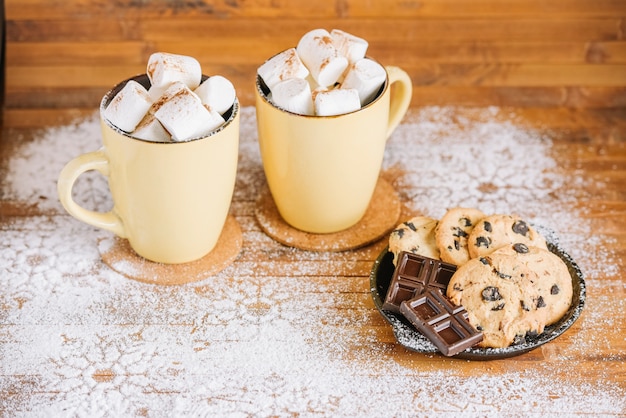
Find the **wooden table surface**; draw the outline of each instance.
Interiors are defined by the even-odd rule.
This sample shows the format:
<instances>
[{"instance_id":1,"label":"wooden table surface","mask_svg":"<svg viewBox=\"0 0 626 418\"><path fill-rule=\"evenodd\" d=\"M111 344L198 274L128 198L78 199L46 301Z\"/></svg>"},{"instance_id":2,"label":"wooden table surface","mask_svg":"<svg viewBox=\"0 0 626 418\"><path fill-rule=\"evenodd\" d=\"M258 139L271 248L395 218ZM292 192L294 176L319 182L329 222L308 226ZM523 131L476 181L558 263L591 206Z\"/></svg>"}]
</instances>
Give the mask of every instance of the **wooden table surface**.
<instances>
[{"instance_id":1,"label":"wooden table surface","mask_svg":"<svg viewBox=\"0 0 626 418\"><path fill-rule=\"evenodd\" d=\"M163 287L133 282L101 262L97 241L108 235L78 222L62 211L55 195L55 177L65 161L99 144L96 115L53 127L48 123L4 128L1 153L2 199L0 206L0 354L0 411L6 416L57 413L168 416L173 412L215 415L253 415L412 416L416 410L426 415L459 412L481 415L505 413L547 415L601 413L611 416L626 413L626 282L621 271L626 265L626 115L620 110L414 108L389 143L383 174L392 181L408 213L440 217L446 207L467 204L492 212L518 213L551 229L584 272L588 294L581 318L558 339L519 357L485 362L467 361L409 351L396 342L391 328L375 308L370 292L369 273L387 238L361 249L339 253L302 251L278 244L263 233L254 216L255 200L265 182L256 144L253 108L244 107L240 166L232 211L244 234L243 249L234 264L216 276L183 286ZM504 176L476 174L472 162L462 169L469 189L482 184L481 192L465 190L445 177L451 166L410 164L409 158L441 158L451 146L464 150L465 140L476 142L470 152L492 154L480 147L498 145L501 160L491 166L507 172L507 165L529 172ZM98 211L108 208L106 186L95 177L76 193ZM476 164L493 164L478 155Z\"/></svg>"},{"instance_id":2,"label":"wooden table surface","mask_svg":"<svg viewBox=\"0 0 626 418\"><path fill-rule=\"evenodd\" d=\"M394 2L385 10L368 2L340 1L327 8L315 2L296 2L298 10L284 2L172 2L158 2L152 10L140 2L56 2L7 0L7 85L0 151L0 416L364 416L622 416L626 414L626 172L624 3L575 1L558 10L540 2L513 1L508 9L488 0L471 7L452 1L447 9L436 2ZM518 357L487 361L471 361L410 351L397 342L391 327L376 309L370 291L369 273L387 243L387 237L365 247L344 252L306 251L281 245L263 233L255 216L256 200L265 183L257 140L250 76L263 58L291 43L307 28L341 26L372 39L373 50L384 63L407 67L416 89L410 111L387 144L382 174L395 189L403 206L402 218L418 214L439 218L449 206L474 206L491 213L517 213L547 229L584 272L587 296L581 317L559 338ZM154 48L198 55L203 64L235 80L243 104L239 169L231 211L243 233L243 248L234 263L218 274L183 286L154 286L131 280L102 263L99 242L112 236L81 223L64 212L56 196L56 180L61 167L73 157L101 146L96 102L114 82L138 72ZM111 204L105 179L89 174L76 186L75 196L93 209L106 210ZM390 46L385 34L395 28L393 40L411 40L410 55ZM231 54L205 42L219 35ZM189 44L182 40L192 34L204 34ZM372 16L381 16L384 30L378 28ZM316 18L303 25L305 12Z\"/></svg>"}]
</instances>

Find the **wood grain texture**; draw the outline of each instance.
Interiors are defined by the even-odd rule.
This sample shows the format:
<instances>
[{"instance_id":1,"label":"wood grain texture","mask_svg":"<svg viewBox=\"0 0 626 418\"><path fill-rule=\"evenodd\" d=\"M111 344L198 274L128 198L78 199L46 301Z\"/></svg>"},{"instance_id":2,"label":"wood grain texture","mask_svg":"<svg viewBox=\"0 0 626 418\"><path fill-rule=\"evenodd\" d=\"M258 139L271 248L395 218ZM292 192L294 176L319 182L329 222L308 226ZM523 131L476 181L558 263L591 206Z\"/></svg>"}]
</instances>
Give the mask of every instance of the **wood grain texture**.
<instances>
[{"instance_id":1,"label":"wood grain texture","mask_svg":"<svg viewBox=\"0 0 626 418\"><path fill-rule=\"evenodd\" d=\"M614 391L626 392L626 318L624 306L626 283L620 272L626 267L626 110L622 107L577 109L565 107L502 108L491 122L507 122L547 139L546 149L564 183L555 193L571 194L569 210L577 212L579 222L590 226L592 243L575 240L581 246L592 245L596 254L610 253L612 266L594 266L594 260L583 255L589 296L582 317L565 334L549 344L516 358L479 363L411 352L399 345L392 330L373 305L368 278L375 259L386 246L385 240L345 253L319 254L288 248L264 236L254 216L257 187L264 182L259 168L248 163L241 166L231 210L241 227L245 243L230 276L220 282L222 286L241 286L232 291L243 293L237 312L248 315L242 320L235 314L227 320L209 311L197 313L195 307L183 306L180 297L186 291L210 300L220 290L211 279L189 290L164 287L145 289L146 297L119 295L117 299L103 301L96 324L91 325L104 343L124 348L119 340L106 338L130 333L140 341L150 335L184 335L194 356L216 356L223 352L244 352L252 343L247 334L228 334L223 331L233 326L229 321L251 321L252 326L265 330L264 315L276 309L300 332L311 329L323 330L323 335L307 335L311 351L330 342L323 339L332 336L334 361L344 365L331 382L345 378L355 387L379 379L387 384L412 378L425 379L432 375L481 381L503 377L504 381L475 396L497 396L498 402L482 402L478 414L508 415L513 409L541 405L543 416L559 416L557 401L573 402L581 408L567 411L577 415L592 414L603 398L573 398L568 390L612 387ZM41 405L52 401L70 404L63 391L73 389L72 382L89 381L93 389L80 396L94 398L113 381L152 381L157 370L128 369L91 357L85 370L75 375L67 375L68 363L80 365L82 360L72 360L72 331L86 326L81 315L64 317L59 324L35 318L24 321L10 321L36 296L27 291L17 299L0 298L0 349L9 359L22 353L19 348L29 344L29 335L45 334L50 327L68 336L64 357L49 366L59 368L58 380L46 381L51 372L22 373L5 365L0 374L0 415L28 414L30 402ZM48 238L14 249L0 238L0 261L15 251L20 255L8 273L20 280L38 274L37 263L57 255L47 242L54 243L57 222L73 223L63 212L40 209L37 203L2 197L0 201L0 233L15 237L42 234ZM18 161L30 161L24 147L38 141L42 130L71 124L74 119L93 116L93 109L60 109L8 108L0 144L0 178L7 178L11 171L24 165L9 163L17 155ZM139 387L137 398L149 398L155 402L136 413L143 416L168 415L163 399L176 399L202 392L202 388L179 386L165 390L152 384ZM388 169L384 174L396 186L405 205L409 203L406 178L418 178L419 165ZM268 385L269 404L282 395L283 389L316 371L286 371L280 375L281 385ZM232 396L236 389L215 386L201 399L203 405L226 397L235 409L249 407L246 401ZM439 392L427 403L412 405L424 413L457 412L472 405L442 405ZM532 388L521 383L534 382L537 376L561 383L550 386L550 392L520 407L520 400L526 401ZM464 123L476 121L486 113L478 108L455 108L454 117ZM109 275L96 261L92 271L71 279L77 283L98 281ZM306 404L293 403L284 409L291 415L326 415ZM382 413L379 400L361 399L371 413ZM316 396L317 388L303 387L292 395L298 397ZM383 398L406 390L388 386L380 389ZM208 373L199 377L204 381L221 382ZM237 387L253 384L254 378L235 382ZM386 373L391 366L402 373L390 378ZM532 185L521 184L522 193L532 194ZM350 396L340 388L333 388L338 398ZM322 316L321 325L308 322L315 315ZM621 399L609 416L619 416ZM414 107L405 123L409 123L420 108ZM180 358L165 358L174 369ZM249 158L250 147L242 148L242 158ZM263 374L262 368L250 372L254 377ZM157 313L170 312L165 321ZM525 408L518 416L532 413ZM326 404L330 411L338 405ZM141 359L152 364L154 358ZM262 338L276 338L270 333ZM114 279L112 287L121 285Z\"/></svg>"},{"instance_id":2,"label":"wood grain texture","mask_svg":"<svg viewBox=\"0 0 626 418\"><path fill-rule=\"evenodd\" d=\"M252 104L255 69L266 59L284 49L295 45L302 34L313 28L340 28L367 39L370 44L368 54L386 65L401 66L411 75L415 89L412 105L449 104L482 106L489 102L501 105L523 106L622 107L626 100L626 3L618 0L562 0L551 2L531 0L465 2L460 0L395 1L385 2L338 0L328 2L294 1L212 1L208 0L139 2L131 0L87 1L6 0L7 35L6 78L6 107L11 108L92 106L114 82L146 70L145 64L151 52L164 51L191 55L198 58L207 74L222 74L234 82L243 105ZM52 96L63 95L64 100L55 104Z\"/></svg>"},{"instance_id":3,"label":"wood grain texture","mask_svg":"<svg viewBox=\"0 0 626 418\"><path fill-rule=\"evenodd\" d=\"M411 76L413 83L412 114L427 106L466 106L455 110L458 120L475 121L477 108L498 106L503 121L515 114L514 123L545 137L555 169L566 180L556 193L568 196L567 203L594 233L580 246L591 246L600 255L610 254L607 266L595 266L587 256L588 303L580 320L557 340L520 357L481 364L410 352L398 344L392 330L373 304L368 279L374 261L387 244L383 240L348 253L320 255L284 247L264 235L254 217L256 192L264 180L260 166L239 174L231 209L244 234L244 246L232 274L221 282L222 287L238 286L242 303L255 292L261 296L226 319L180 305L182 289L156 288L133 300L118 294L96 306L101 314L94 325L70 315L55 323L44 317L16 321L34 295L27 290L13 299L0 295L0 416L30 414L29 403L43 405L65 397L62 389L81 379L91 384L81 395L89 396L110 384L151 381L137 392L155 403L135 410L136 416L168 416L175 401L165 407L160 398L181 401L199 391L199 387L160 387L153 373L104 365L92 359L85 370L58 376L60 381L45 381L51 373L22 373L15 364L25 367L23 355L32 335L46 335L50 328L61 330L71 361L72 328L93 326L93 333L116 337L106 344L120 344L116 336L128 334L141 341L144 335L186 335L179 343L196 356L244 352L250 347L249 335L224 333L241 314L262 330L264 314L276 309L300 334L311 328L310 315L323 319L315 328L324 334L306 334L311 352L332 340L332 360L344 365L336 379L349 381L352 387L378 379L389 382L424 379L431 375L480 381L506 376L505 382L486 391L499 399L471 399L493 414L507 414L518 409L532 387L506 391L518 381L532 381L537 375L581 391L579 399L557 386L532 402L542 405L541 415L558 416L562 402L576 402L578 415L588 415L598 399L582 400L588 389L607 386L626 394L626 315L611 317L611 312L624 313L626 282L621 273L626 267L626 3L622 0L423 0L361 1L247 0L5 0L7 31L5 104L0 150L0 261L19 255L6 271L12 279L28 281L46 272L40 260L57 260L55 234L59 222L72 225L65 213L40 207L55 196L37 196L34 203L5 194L8 177L28 160L25 149L41 140L41 132L93 116L104 93L120 80L142 72L151 52L166 51L196 56L208 74L220 74L232 79L243 106L252 106L255 70L266 58L294 44L306 30L320 27L344 29L369 40L369 54L384 64L402 66ZM250 408L232 395L240 387L252 393L254 379L242 380L208 394L197 405L225 402ZM308 371L289 370L265 387L271 403L285 394L281 385L293 388ZM419 167L391 168L383 174L400 190L404 205L412 199L403 180L418 173ZM64 277L78 284L112 279L99 263L82 275ZM291 403L270 415L325 415L312 405ZM472 405L443 405L429 401L414 406L425 413L456 413ZM211 299L219 289L210 280L189 291L199 298ZM180 358L162 355L167 376L175 380ZM389 385L375 399L362 399L364 405L378 407L389 391L404 391ZM14 249L6 237L35 236L25 245ZM315 394L308 381L292 394L294 399ZM338 398L329 392L323 399L325 407L337 408ZM377 364L393 367L400 374L392 379ZM203 384L212 384L214 375L198 376ZM118 316L120 306L128 304L128 312ZM439 391L460 390L442 384ZM522 185L523 192L532 195L530 185ZM502 399L502 390L515 396ZM54 177L40 180L52 184Z\"/></svg>"}]
</instances>

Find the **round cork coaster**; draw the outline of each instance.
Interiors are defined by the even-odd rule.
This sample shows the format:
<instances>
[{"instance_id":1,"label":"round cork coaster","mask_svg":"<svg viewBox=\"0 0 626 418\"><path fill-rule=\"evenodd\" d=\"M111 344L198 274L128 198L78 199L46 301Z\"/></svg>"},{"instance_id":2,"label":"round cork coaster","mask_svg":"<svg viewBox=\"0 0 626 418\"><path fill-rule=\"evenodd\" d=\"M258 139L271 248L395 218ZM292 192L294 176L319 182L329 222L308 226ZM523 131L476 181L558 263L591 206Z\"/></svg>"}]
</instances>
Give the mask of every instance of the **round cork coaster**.
<instances>
[{"instance_id":1,"label":"round cork coaster","mask_svg":"<svg viewBox=\"0 0 626 418\"><path fill-rule=\"evenodd\" d=\"M237 221L229 214L225 223L223 230L215 247L211 252L202 258L192 262L177 264L164 264L150 261L136 254L129 245L128 240L117 237L105 238L99 241L98 246L102 259L113 270L129 278L146 283L164 285L177 285L199 281L207 278L218 273L233 263L241 251L243 243L242 231Z\"/></svg>"},{"instance_id":2,"label":"round cork coaster","mask_svg":"<svg viewBox=\"0 0 626 418\"><path fill-rule=\"evenodd\" d=\"M362 219L355 225L345 230L334 233L320 234L309 233L296 229L285 222L279 213L268 187L262 191L257 200L255 211L256 218L265 233L278 242L296 248L313 251L324 251L339 252L359 248L379 240L396 227L401 213L401 204L397 193L391 185L383 179L379 178L369 206Z\"/></svg>"}]
</instances>

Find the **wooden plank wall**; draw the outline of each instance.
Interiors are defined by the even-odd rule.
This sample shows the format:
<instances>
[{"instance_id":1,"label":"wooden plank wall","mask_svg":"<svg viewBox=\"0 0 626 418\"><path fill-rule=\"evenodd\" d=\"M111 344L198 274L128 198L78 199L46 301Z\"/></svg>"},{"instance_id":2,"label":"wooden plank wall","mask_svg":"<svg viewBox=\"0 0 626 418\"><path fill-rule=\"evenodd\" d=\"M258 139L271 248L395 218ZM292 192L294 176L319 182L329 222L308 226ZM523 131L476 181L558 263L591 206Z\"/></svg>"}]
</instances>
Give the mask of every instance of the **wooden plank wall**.
<instances>
[{"instance_id":1,"label":"wooden plank wall","mask_svg":"<svg viewBox=\"0 0 626 418\"><path fill-rule=\"evenodd\" d=\"M414 84L413 105L626 107L626 0L336 0L332 1L294 0L5 0L7 41L6 54L6 107L15 109L69 107L83 108L96 106L104 92L112 85L131 75L143 72L149 55L157 50L196 56L207 74L221 74L232 80L244 105L253 105L253 82L256 69L265 59L281 50L294 45L302 34L313 28L340 28L370 41L369 55L388 65L397 65L409 72Z\"/></svg>"}]
</instances>

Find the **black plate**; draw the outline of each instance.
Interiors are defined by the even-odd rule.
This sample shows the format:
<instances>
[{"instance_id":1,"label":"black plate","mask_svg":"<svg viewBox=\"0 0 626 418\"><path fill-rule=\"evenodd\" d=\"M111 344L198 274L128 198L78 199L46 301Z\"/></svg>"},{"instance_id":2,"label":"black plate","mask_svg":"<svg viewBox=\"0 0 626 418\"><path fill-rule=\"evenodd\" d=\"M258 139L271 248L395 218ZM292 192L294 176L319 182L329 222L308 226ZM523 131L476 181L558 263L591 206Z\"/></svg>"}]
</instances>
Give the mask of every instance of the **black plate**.
<instances>
[{"instance_id":1,"label":"black plate","mask_svg":"<svg viewBox=\"0 0 626 418\"><path fill-rule=\"evenodd\" d=\"M506 358L521 355L553 340L568 330L579 317L583 309L586 296L586 288L582 272L572 258L555 244L548 243L548 249L562 259L567 266L572 278L573 292L571 307L561 319L556 323L546 327L543 333L535 337L527 337L525 341L505 348L483 348L477 347L469 348L453 357L472 360L490 360ZM391 324L398 343L410 350L422 353L438 353L437 348L402 316L382 309L383 304L395 267L392 262L394 255L385 248L375 262L370 274L371 293L376 306L385 319Z\"/></svg>"}]
</instances>

